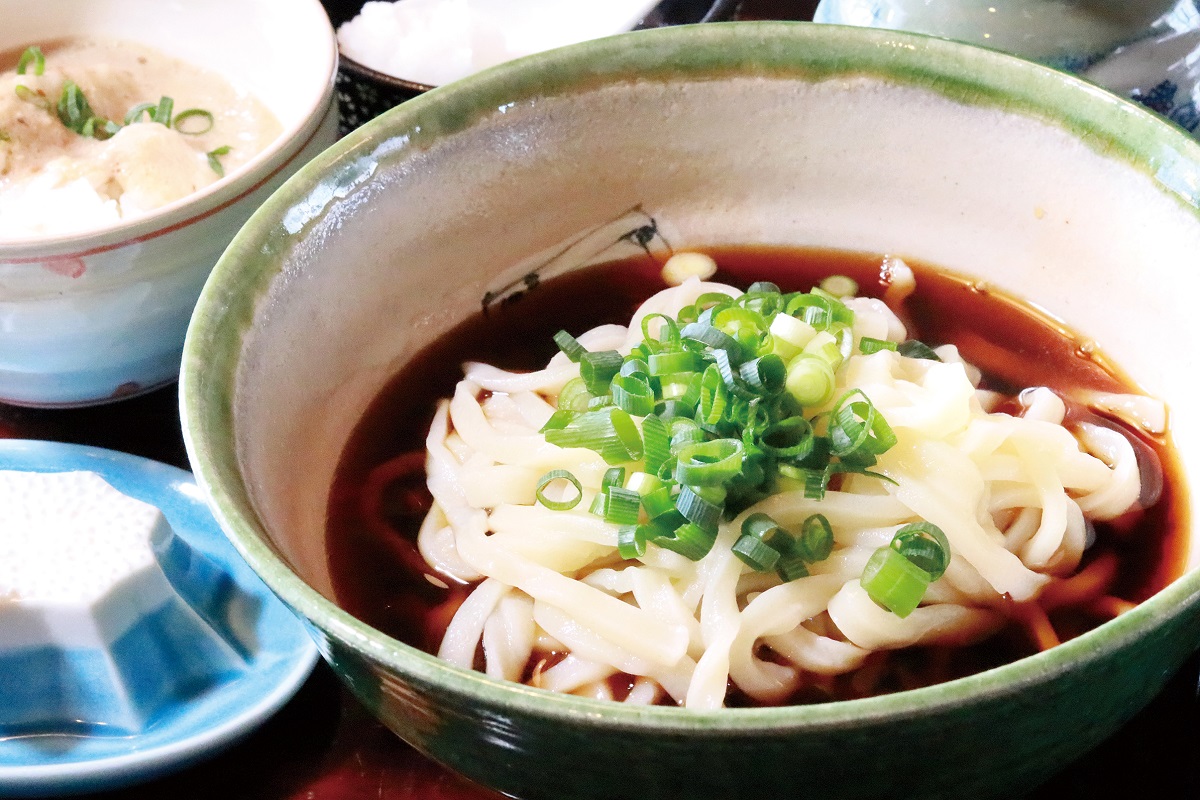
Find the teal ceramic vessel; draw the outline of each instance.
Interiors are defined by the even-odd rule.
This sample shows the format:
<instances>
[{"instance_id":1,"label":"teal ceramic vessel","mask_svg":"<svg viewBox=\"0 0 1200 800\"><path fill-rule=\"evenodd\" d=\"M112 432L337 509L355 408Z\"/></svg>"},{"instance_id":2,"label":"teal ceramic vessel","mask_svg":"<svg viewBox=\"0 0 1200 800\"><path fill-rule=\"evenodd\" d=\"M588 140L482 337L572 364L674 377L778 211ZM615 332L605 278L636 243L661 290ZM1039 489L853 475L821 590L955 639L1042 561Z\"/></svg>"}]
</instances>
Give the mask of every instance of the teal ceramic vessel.
<instances>
[{"instance_id":1,"label":"teal ceramic vessel","mask_svg":"<svg viewBox=\"0 0 1200 800\"><path fill-rule=\"evenodd\" d=\"M1150 114L1071 76L991 51L895 32L781 23L734 23L640 32L523 59L420 96L359 129L311 163L266 203L231 245L206 286L190 328L182 371L182 414L193 467L228 535L255 570L309 624L325 657L370 710L415 747L473 780L521 798L1010 797L1032 787L1102 740L1146 703L1200 641L1200 580L1193 546L1185 574L1152 599L1100 628L1042 654L965 679L890 696L804 707L696 711L669 707L635 708L512 685L446 664L357 622L334 602L324 542L325 504L338 456L368 402L413 352L573 244L573 259L552 261L555 269L622 255L632 233L650 226L675 248L742 244L832 247L913 257L1017 294L1047 310L1169 406L1186 492L1194 488L1200 437L1196 381L1160 343L1187 340L1200 280L1200 144Z\"/></svg>"}]
</instances>

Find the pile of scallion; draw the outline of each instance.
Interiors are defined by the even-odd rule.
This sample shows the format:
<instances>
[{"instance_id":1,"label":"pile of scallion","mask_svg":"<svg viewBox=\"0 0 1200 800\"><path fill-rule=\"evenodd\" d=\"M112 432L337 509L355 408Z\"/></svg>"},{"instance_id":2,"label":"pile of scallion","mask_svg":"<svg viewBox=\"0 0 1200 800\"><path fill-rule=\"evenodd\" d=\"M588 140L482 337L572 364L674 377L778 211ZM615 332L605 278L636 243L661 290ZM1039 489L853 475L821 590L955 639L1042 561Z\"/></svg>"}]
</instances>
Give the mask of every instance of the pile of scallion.
<instances>
[{"instance_id":1,"label":"pile of scallion","mask_svg":"<svg viewBox=\"0 0 1200 800\"><path fill-rule=\"evenodd\" d=\"M626 357L614 350L589 352L566 330L554 336L559 349L580 366L580 377L566 383L558 398L557 410L541 430L551 444L592 449L614 466L607 472L590 511L618 526L618 550L624 559L642 556L650 542L698 561L712 549L722 519L731 519L763 498L782 491L802 491L807 499L821 500L835 475L852 472L886 478L869 470L897 440L891 428L864 393L853 389L834 400L837 372L854 348L853 311L825 288L785 294L773 283L757 282L737 298L721 293L703 294L675 318L653 313L642 320L643 340ZM862 584L875 601L903 617L919 604L927 585L945 572L950 550L943 533L927 522L900 528L890 547L880 548L864 572ZM812 514L795 532L784 529L765 513L747 515L732 551L748 566L789 581L809 574L806 566L829 557L834 541L833 530L824 515ZM539 479L536 499L551 510L573 509L583 497L581 482L567 470L553 470ZM938 358L925 344L861 338L857 347L864 355L888 348L913 358ZM822 284L830 288L854 287L851 280L838 276ZM626 474L629 462L641 462L643 469Z\"/></svg>"}]
</instances>

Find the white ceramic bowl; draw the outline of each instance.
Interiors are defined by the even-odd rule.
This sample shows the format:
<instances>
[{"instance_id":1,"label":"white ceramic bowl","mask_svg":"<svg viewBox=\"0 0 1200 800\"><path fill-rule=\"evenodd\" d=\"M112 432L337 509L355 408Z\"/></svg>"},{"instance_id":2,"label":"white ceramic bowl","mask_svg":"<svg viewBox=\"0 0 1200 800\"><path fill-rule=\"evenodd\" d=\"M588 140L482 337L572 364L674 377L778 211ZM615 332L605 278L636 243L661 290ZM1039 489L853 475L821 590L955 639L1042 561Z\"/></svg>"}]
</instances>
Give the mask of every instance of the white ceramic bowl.
<instances>
[{"instance_id":1,"label":"white ceramic bowl","mask_svg":"<svg viewBox=\"0 0 1200 800\"><path fill-rule=\"evenodd\" d=\"M188 318L208 273L234 234L269 194L302 165L336 139L336 114L331 102L337 59L336 42L327 17L318 0L189 0L167 4L153 0L43 0L34 6L15 0L0 0L0 52L18 51L29 45L63 37L90 36L139 42L220 75L257 97L279 120L283 132L247 164L200 191L139 218L92 233L0 242L0 401L42 406L98 403L151 389L176 378Z\"/></svg>"}]
</instances>

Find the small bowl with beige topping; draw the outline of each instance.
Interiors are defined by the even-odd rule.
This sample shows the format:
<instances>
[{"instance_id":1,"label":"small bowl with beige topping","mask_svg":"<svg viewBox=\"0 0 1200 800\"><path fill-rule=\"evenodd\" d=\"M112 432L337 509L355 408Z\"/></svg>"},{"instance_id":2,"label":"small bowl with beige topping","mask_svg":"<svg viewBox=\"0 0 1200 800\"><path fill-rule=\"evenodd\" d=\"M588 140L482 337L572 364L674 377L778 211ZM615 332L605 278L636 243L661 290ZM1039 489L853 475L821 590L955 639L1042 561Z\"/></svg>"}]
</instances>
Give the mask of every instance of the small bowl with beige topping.
<instances>
[{"instance_id":1,"label":"small bowl with beige topping","mask_svg":"<svg viewBox=\"0 0 1200 800\"><path fill-rule=\"evenodd\" d=\"M168 10L149 0L106 0L84 6L64 0L49 0L34 13L15 15L0 33L0 337L0 402L41 406L90 405L144 392L176 378L186 324L200 287L228 241L271 190L337 137L331 93L337 57L331 25L317 0L254 0L248 8L228 2L186 3Z\"/></svg>"}]
</instances>

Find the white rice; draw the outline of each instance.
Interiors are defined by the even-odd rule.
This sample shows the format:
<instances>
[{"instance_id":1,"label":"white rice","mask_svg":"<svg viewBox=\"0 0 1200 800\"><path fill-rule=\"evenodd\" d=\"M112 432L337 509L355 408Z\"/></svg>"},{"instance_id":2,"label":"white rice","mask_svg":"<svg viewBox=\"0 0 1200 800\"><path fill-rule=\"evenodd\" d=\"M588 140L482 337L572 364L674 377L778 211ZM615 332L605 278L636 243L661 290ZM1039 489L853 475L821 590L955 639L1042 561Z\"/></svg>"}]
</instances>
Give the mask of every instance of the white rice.
<instances>
[{"instance_id":1,"label":"white rice","mask_svg":"<svg viewBox=\"0 0 1200 800\"><path fill-rule=\"evenodd\" d=\"M358 16L338 29L338 41L343 54L367 67L407 80L430 85L441 85L513 58L632 29L659 1L653 0L397 0L393 2L367 2Z\"/></svg>"}]
</instances>

